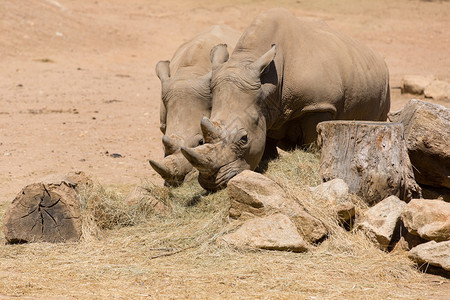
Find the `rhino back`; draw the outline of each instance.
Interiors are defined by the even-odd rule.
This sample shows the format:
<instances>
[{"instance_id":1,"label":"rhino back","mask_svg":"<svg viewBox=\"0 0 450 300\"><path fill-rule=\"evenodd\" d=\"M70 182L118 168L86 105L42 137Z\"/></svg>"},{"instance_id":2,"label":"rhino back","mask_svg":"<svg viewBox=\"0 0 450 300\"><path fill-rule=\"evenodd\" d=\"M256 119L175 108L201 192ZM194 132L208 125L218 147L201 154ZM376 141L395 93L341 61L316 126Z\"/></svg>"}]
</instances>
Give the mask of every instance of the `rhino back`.
<instances>
[{"instance_id":1,"label":"rhino back","mask_svg":"<svg viewBox=\"0 0 450 300\"><path fill-rule=\"evenodd\" d=\"M389 108L388 71L383 59L367 47L344 35L334 31L324 23L303 21L297 18L285 9L277 8L268 11L256 18L240 38L230 59L238 61L249 60L255 60L269 50L272 44L277 44L277 51L275 59L275 69L260 78L268 95L266 105L280 105L277 109L271 110L279 112L268 121L268 127L280 127L288 121L300 117L305 113L317 110L334 111L336 119L348 119L385 120ZM265 77L277 77L275 81Z\"/></svg>"}]
</instances>

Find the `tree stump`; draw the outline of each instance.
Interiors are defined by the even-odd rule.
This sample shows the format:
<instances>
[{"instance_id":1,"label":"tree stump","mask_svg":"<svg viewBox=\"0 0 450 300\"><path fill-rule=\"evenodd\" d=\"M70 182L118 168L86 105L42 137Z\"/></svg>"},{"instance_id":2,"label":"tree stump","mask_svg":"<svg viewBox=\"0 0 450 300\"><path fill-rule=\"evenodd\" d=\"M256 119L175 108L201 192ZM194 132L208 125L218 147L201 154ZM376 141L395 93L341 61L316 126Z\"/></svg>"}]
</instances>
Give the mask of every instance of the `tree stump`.
<instances>
[{"instance_id":1,"label":"tree stump","mask_svg":"<svg viewBox=\"0 0 450 300\"><path fill-rule=\"evenodd\" d=\"M60 179L53 179L28 185L18 194L5 214L4 223L4 232L7 242L12 243L39 242L49 242L53 243L62 242L74 242L79 240L82 232L81 213L81 206L78 194L82 185L91 184L91 181L81 172L66 175Z\"/></svg>"},{"instance_id":2,"label":"tree stump","mask_svg":"<svg viewBox=\"0 0 450 300\"><path fill-rule=\"evenodd\" d=\"M389 114L388 117L392 122L398 122L403 124L404 128L404 134L410 159L414 167L413 171L417 182L421 184L432 186L439 188L443 187L447 188L447 194L450 188L450 109L440 105L419 100L411 99L402 110Z\"/></svg>"},{"instance_id":3,"label":"tree stump","mask_svg":"<svg viewBox=\"0 0 450 300\"><path fill-rule=\"evenodd\" d=\"M355 193L365 200L369 205L373 205L389 196L394 195L405 201L421 196L421 190L415 181L403 136L403 125L398 123L355 121L328 121L319 123L317 127L318 135L318 143L321 148L321 163L320 172L323 180L327 181L337 178L341 178L348 184L350 193Z\"/></svg>"}]
</instances>

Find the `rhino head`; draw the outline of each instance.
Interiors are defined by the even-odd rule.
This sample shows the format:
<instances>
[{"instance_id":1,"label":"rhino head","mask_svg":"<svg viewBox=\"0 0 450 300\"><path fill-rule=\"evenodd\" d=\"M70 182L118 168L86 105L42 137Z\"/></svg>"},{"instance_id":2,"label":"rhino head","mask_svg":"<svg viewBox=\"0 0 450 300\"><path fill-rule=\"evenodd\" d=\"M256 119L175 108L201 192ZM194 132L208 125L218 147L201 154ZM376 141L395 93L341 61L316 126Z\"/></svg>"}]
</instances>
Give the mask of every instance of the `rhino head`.
<instances>
[{"instance_id":1,"label":"rhino head","mask_svg":"<svg viewBox=\"0 0 450 300\"><path fill-rule=\"evenodd\" d=\"M254 170L259 163L264 152L266 137L266 118L259 102L265 97L266 91L262 88L261 79L262 75L275 57L276 49L275 45L266 53L252 60L248 60L238 57L233 60L233 56L228 62L228 53L225 45L218 45L211 51L212 71L211 87L212 93L212 103L211 120L205 117L201 120L201 128L205 144L194 148L182 146L180 151L192 165L199 170L199 182L204 189L214 191L224 188L232 177L247 169Z\"/></svg>"},{"instance_id":2,"label":"rhino head","mask_svg":"<svg viewBox=\"0 0 450 300\"><path fill-rule=\"evenodd\" d=\"M162 139L164 150L164 159L161 161L148 160L150 164L157 173L164 179L166 184L176 186L182 183L186 175L193 170L192 166L181 153L181 147L195 147L204 143L199 123L203 116L210 116L211 104L211 98L210 83L211 73L204 75L197 75L187 72L177 72L173 79L170 75L170 61L160 61L156 66L156 73L161 81L162 91L162 100L160 114L160 130L164 135Z\"/></svg>"}]
</instances>

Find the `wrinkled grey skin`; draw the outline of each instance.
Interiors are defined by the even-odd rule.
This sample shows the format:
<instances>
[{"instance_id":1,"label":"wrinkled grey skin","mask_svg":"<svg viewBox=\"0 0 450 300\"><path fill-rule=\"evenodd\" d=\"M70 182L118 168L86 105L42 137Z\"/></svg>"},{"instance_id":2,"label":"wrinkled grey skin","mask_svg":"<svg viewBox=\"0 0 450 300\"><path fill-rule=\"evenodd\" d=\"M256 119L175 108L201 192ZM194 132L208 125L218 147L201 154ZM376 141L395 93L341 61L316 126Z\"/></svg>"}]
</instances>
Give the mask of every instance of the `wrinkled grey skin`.
<instances>
[{"instance_id":1,"label":"wrinkled grey skin","mask_svg":"<svg viewBox=\"0 0 450 300\"><path fill-rule=\"evenodd\" d=\"M213 68L211 83L213 97L211 119L203 118L201 124L205 144L196 148L182 147L182 154L200 171L199 182L205 189L213 191L226 187L227 182L235 175L246 169L254 170L263 158L272 158L277 155L276 146L282 149L290 149L314 142L317 138L316 125L321 121L337 119L342 120L366 120L385 121L390 107L390 99L388 71L383 59L368 48L352 39L330 29L326 24L301 21L284 9L277 8L269 11L257 17L242 35L229 59L225 45L218 45L212 50Z\"/></svg>"},{"instance_id":2,"label":"wrinkled grey skin","mask_svg":"<svg viewBox=\"0 0 450 300\"><path fill-rule=\"evenodd\" d=\"M233 47L239 38L239 33L227 26L217 25L200 34L179 47L174 54L171 62L167 61L160 61L156 66L156 73L161 81L162 90L161 95L162 101L160 109L160 129L164 135L162 139L165 157L161 162L150 160L151 165L163 178L168 185L178 185L182 183L185 177L193 168L180 152L180 146L193 147L203 143L202 135L199 123L202 117L210 115L212 97L210 88L211 70L210 50L219 43L225 43Z\"/></svg>"}]
</instances>

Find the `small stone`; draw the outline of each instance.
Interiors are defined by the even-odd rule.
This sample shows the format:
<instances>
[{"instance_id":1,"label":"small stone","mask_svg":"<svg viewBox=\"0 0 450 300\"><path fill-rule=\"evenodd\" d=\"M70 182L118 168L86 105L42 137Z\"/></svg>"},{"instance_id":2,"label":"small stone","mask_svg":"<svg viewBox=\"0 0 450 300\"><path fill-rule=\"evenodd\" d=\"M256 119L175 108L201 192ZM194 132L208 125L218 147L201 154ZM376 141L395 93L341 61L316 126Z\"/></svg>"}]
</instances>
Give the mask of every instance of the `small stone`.
<instances>
[{"instance_id":1,"label":"small stone","mask_svg":"<svg viewBox=\"0 0 450 300\"><path fill-rule=\"evenodd\" d=\"M123 202L128 205L136 205L140 203L145 201L146 205L150 207L154 212L161 214L165 214L170 212L171 208L167 205L161 201L157 199L152 195L145 189L139 186L135 186L129 193Z\"/></svg>"},{"instance_id":2,"label":"small stone","mask_svg":"<svg viewBox=\"0 0 450 300\"><path fill-rule=\"evenodd\" d=\"M309 189L315 199L323 203L330 208L331 211L333 211L340 221L346 222L350 220L355 214L355 205L351 201L349 195L348 186L343 179L334 179Z\"/></svg>"}]
</instances>

